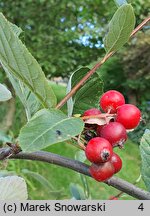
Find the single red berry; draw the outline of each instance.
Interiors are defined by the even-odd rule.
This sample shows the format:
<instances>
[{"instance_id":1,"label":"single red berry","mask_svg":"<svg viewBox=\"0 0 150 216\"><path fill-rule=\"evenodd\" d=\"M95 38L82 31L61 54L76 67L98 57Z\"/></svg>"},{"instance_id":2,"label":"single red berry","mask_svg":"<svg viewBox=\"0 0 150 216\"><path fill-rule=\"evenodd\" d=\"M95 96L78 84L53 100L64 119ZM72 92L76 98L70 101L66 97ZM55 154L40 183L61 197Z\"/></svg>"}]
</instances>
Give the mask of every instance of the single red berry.
<instances>
[{"instance_id":1,"label":"single red berry","mask_svg":"<svg viewBox=\"0 0 150 216\"><path fill-rule=\"evenodd\" d=\"M114 152L110 160L110 161L114 167L115 171L114 173L116 173L120 171L122 167L122 161L119 155L115 153Z\"/></svg>"},{"instance_id":2,"label":"single red berry","mask_svg":"<svg viewBox=\"0 0 150 216\"><path fill-rule=\"evenodd\" d=\"M88 160L94 163L99 163L108 161L111 157L113 153L112 145L105 139L100 137L94 137L96 138L92 138L88 143L85 150L85 153Z\"/></svg>"},{"instance_id":3,"label":"single red berry","mask_svg":"<svg viewBox=\"0 0 150 216\"><path fill-rule=\"evenodd\" d=\"M101 111L98 109L96 108L92 108L87 110L83 113L83 116L92 116L101 114Z\"/></svg>"},{"instance_id":4,"label":"single red berry","mask_svg":"<svg viewBox=\"0 0 150 216\"><path fill-rule=\"evenodd\" d=\"M117 146L122 147L124 142L127 140L127 135L125 127L121 124L117 122L110 122L110 123L104 126L103 127L100 131L100 136L106 139L111 143L113 147Z\"/></svg>"},{"instance_id":5,"label":"single red berry","mask_svg":"<svg viewBox=\"0 0 150 216\"><path fill-rule=\"evenodd\" d=\"M89 171L90 171L91 176L96 180L101 182L105 181L113 176L114 172L114 168L111 162L109 161L105 162L107 163L95 164L93 163L90 167Z\"/></svg>"},{"instance_id":6,"label":"single red berry","mask_svg":"<svg viewBox=\"0 0 150 216\"><path fill-rule=\"evenodd\" d=\"M82 116L93 116L101 114L101 111L99 109L95 108L91 108L91 109L85 111ZM93 123L95 124L92 123L88 124L90 123L85 123L85 126L90 129L92 130L96 130L97 126L97 124Z\"/></svg>"},{"instance_id":7,"label":"single red berry","mask_svg":"<svg viewBox=\"0 0 150 216\"><path fill-rule=\"evenodd\" d=\"M112 196L108 199L111 200L118 200L118 198L114 196Z\"/></svg>"},{"instance_id":8,"label":"single red berry","mask_svg":"<svg viewBox=\"0 0 150 216\"><path fill-rule=\"evenodd\" d=\"M98 137L99 136L100 138L101 134L101 131L104 125L97 125L96 133Z\"/></svg>"},{"instance_id":9,"label":"single red berry","mask_svg":"<svg viewBox=\"0 0 150 216\"><path fill-rule=\"evenodd\" d=\"M123 105L117 109L116 121L120 123L127 129L133 129L138 126L139 122L140 122L141 114L140 110L135 106L131 104L125 104Z\"/></svg>"},{"instance_id":10,"label":"single red berry","mask_svg":"<svg viewBox=\"0 0 150 216\"><path fill-rule=\"evenodd\" d=\"M100 99L100 105L103 110L103 111L112 113L116 113L116 109L120 106L123 106L121 105L125 104L125 100L123 95L119 92L115 90L110 90L106 92L105 92Z\"/></svg>"}]
</instances>

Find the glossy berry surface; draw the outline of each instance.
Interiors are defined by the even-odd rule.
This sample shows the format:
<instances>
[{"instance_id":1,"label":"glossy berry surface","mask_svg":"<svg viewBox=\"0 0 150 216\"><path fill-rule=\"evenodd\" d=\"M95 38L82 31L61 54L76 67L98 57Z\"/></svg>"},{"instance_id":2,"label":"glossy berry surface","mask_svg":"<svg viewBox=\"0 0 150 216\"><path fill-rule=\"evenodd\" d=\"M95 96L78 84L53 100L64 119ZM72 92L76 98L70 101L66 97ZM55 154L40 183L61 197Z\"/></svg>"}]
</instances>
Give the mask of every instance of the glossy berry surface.
<instances>
[{"instance_id":1,"label":"glossy berry surface","mask_svg":"<svg viewBox=\"0 0 150 216\"><path fill-rule=\"evenodd\" d=\"M90 108L92 109L86 110L83 114L83 116L88 116L97 115L101 114L101 111L100 110L95 108Z\"/></svg>"},{"instance_id":2,"label":"glossy berry surface","mask_svg":"<svg viewBox=\"0 0 150 216\"><path fill-rule=\"evenodd\" d=\"M100 106L103 110L103 111L112 113L116 113L116 109L120 106L123 106L121 105L125 104L125 100L123 95L119 92L115 90L110 90L106 92L102 95L102 96L100 100Z\"/></svg>"},{"instance_id":3,"label":"glossy berry surface","mask_svg":"<svg viewBox=\"0 0 150 216\"><path fill-rule=\"evenodd\" d=\"M133 129L138 126L139 122L140 122L141 114L140 110L135 106L131 104L127 104L123 105L117 109L116 121L120 123L127 129Z\"/></svg>"},{"instance_id":4,"label":"glossy berry surface","mask_svg":"<svg viewBox=\"0 0 150 216\"><path fill-rule=\"evenodd\" d=\"M96 131L97 136L101 137L99 136L101 136L101 131L104 126L105 125L98 125Z\"/></svg>"},{"instance_id":5,"label":"glossy berry surface","mask_svg":"<svg viewBox=\"0 0 150 216\"><path fill-rule=\"evenodd\" d=\"M114 172L115 171L113 166L111 162L109 160L108 162L99 164L94 164L94 163L90 166L90 170L89 170L92 177L96 180L101 182L105 181L111 177L113 176Z\"/></svg>"},{"instance_id":6,"label":"glossy berry surface","mask_svg":"<svg viewBox=\"0 0 150 216\"><path fill-rule=\"evenodd\" d=\"M101 114L101 111L99 109L95 108L91 108L91 109L85 111L82 116L93 116ZM97 124L90 122L92 123L86 123L85 125L86 127L91 129L96 130L97 126Z\"/></svg>"},{"instance_id":7,"label":"glossy berry surface","mask_svg":"<svg viewBox=\"0 0 150 216\"><path fill-rule=\"evenodd\" d=\"M110 160L110 161L114 167L115 171L114 172L116 173L120 171L122 167L122 161L120 157L120 156L115 153L114 152Z\"/></svg>"},{"instance_id":8,"label":"glossy berry surface","mask_svg":"<svg viewBox=\"0 0 150 216\"><path fill-rule=\"evenodd\" d=\"M108 199L111 200L118 200L118 198L114 196L112 196Z\"/></svg>"},{"instance_id":9,"label":"glossy berry surface","mask_svg":"<svg viewBox=\"0 0 150 216\"><path fill-rule=\"evenodd\" d=\"M100 137L94 137L96 138L92 138L88 143L85 150L85 153L88 160L94 163L99 163L108 161L111 157L113 153L112 145L105 139Z\"/></svg>"},{"instance_id":10,"label":"glossy berry surface","mask_svg":"<svg viewBox=\"0 0 150 216\"><path fill-rule=\"evenodd\" d=\"M103 127L100 131L100 136L106 139L111 143L113 147L117 146L122 147L124 142L127 140L127 135L125 127L121 124L117 122L110 122L110 123L104 126Z\"/></svg>"}]
</instances>

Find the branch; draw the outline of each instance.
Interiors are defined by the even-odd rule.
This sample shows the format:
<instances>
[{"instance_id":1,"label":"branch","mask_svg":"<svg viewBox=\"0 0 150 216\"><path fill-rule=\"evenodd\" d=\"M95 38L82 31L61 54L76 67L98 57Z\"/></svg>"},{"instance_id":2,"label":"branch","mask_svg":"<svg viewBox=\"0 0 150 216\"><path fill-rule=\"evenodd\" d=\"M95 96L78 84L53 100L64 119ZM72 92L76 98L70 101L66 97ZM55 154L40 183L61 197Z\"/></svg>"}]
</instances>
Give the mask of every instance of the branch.
<instances>
[{"instance_id":1,"label":"branch","mask_svg":"<svg viewBox=\"0 0 150 216\"><path fill-rule=\"evenodd\" d=\"M19 146L19 145L11 143L7 143L9 142L5 143L10 147L4 148L0 148L0 160L3 160L8 158L12 156L13 155L14 155L18 154L21 150Z\"/></svg>"},{"instance_id":2,"label":"branch","mask_svg":"<svg viewBox=\"0 0 150 216\"><path fill-rule=\"evenodd\" d=\"M54 164L71 169L82 174L92 177L91 176L89 172L89 166L76 160L74 160L67 158L63 157L59 155L43 151L36 151L38 152L30 153L25 153L21 152L15 155L13 155L8 159L19 159L32 160L41 161ZM107 181L105 183L132 196L138 199L145 200L150 200L150 193L143 190L139 188L128 182L116 177L112 177ZM1 156L0 158L1 160Z\"/></svg>"},{"instance_id":3,"label":"branch","mask_svg":"<svg viewBox=\"0 0 150 216\"><path fill-rule=\"evenodd\" d=\"M144 25L145 25L150 21L150 17L147 18L133 30L130 36L131 37L135 35L138 31L142 29Z\"/></svg>"},{"instance_id":4,"label":"branch","mask_svg":"<svg viewBox=\"0 0 150 216\"><path fill-rule=\"evenodd\" d=\"M102 66L115 52L111 52L107 54L106 54L103 59L99 62L84 76L72 89L57 105L56 108L59 109L67 102L69 98L71 98L82 85L96 72L96 70ZM140 24L134 29L130 36L131 37L135 35L140 29L142 29L145 24L150 21L150 17L147 18Z\"/></svg>"},{"instance_id":5,"label":"branch","mask_svg":"<svg viewBox=\"0 0 150 216\"><path fill-rule=\"evenodd\" d=\"M80 87L93 75L98 68L100 68L100 66L110 58L114 53L115 52L110 52L110 53L105 55L103 59L99 62L84 76L72 89L57 105L56 108L59 109L67 102L69 98L73 96Z\"/></svg>"}]
</instances>

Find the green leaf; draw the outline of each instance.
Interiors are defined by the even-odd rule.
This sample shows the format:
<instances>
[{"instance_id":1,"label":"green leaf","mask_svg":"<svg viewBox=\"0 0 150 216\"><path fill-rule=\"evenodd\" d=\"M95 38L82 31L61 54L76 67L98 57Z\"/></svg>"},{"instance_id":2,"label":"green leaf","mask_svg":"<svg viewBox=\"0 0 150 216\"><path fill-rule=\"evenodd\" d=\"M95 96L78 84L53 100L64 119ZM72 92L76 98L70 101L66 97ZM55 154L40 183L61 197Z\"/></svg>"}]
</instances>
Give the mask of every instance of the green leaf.
<instances>
[{"instance_id":1,"label":"green leaf","mask_svg":"<svg viewBox=\"0 0 150 216\"><path fill-rule=\"evenodd\" d=\"M99 99L103 92L103 83L101 79L97 73L95 73L87 82L76 94L74 98L74 113L79 113L81 114L86 110L94 107L97 108L99 107Z\"/></svg>"},{"instance_id":2,"label":"green leaf","mask_svg":"<svg viewBox=\"0 0 150 216\"><path fill-rule=\"evenodd\" d=\"M16 175L16 172L15 171L1 170L0 171L0 178L3 177Z\"/></svg>"},{"instance_id":3,"label":"green leaf","mask_svg":"<svg viewBox=\"0 0 150 216\"><path fill-rule=\"evenodd\" d=\"M84 191L84 192L86 199L89 199L90 197L90 192L88 183L87 178L88 177L82 174L80 174L80 177L83 185Z\"/></svg>"},{"instance_id":4,"label":"green leaf","mask_svg":"<svg viewBox=\"0 0 150 216\"><path fill-rule=\"evenodd\" d=\"M83 67L79 69L72 73L72 75L70 77L67 87L67 92L65 93L69 93L74 86L85 76L90 69L87 67ZM74 97L75 97L76 93L73 97L73 98L71 97L67 102L68 116L72 116L74 107L74 102L75 104ZM79 89L78 91L80 91Z\"/></svg>"},{"instance_id":5,"label":"green leaf","mask_svg":"<svg viewBox=\"0 0 150 216\"><path fill-rule=\"evenodd\" d=\"M56 97L46 78L41 68L35 59L30 53L25 46L14 32L11 27L10 24L0 12L0 61L5 70L5 68L18 79L28 86L28 87L35 95L39 100L42 105L47 108L54 107L56 104Z\"/></svg>"},{"instance_id":6,"label":"green leaf","mask_svg":"<svg viewBox=\"0 0 150 216\"><path fill-rule=\"evenodd\" d=\"M1 177L0 180L0 200L13 200L11 201L18 200L26 200L28 196L27 191L27 187L25 182L24 179L17 176L11 176L7 177Z\"/></svg>"},{"instance_id":7,"label":"green leaf","mask_svg":"<svg viewBox=\"0 0 150 216\"><path fill-rule=\"evenodd\" d=\"M78 150L75 155L75 159L81 162L85 162L86 160L85 152L82 150Z\"/></svg>"},{"instance_id":8,"label":"green leaf","mask_svg":"<svg viewBox=\"0 0 150 216\"><path fill-rule=\"evenodd\" d=\"M8 142L12 142L12 137L8 136L4 131L0 130L0 142L4 143Z\"/></svg>"},{"instance_id":9,"label":"green leaf","mask_svg":"<svg viewBox=\"0 0 150 216\"><path fill-rule=\"evenodd\" d=\"M125 4L118 8L118 9L111 20L109 24L109 30L104 40L105 49L107 53L111 52L112 51L116 51L119 49L128 41L132 31L133 31L135 24L135 17L134 13L133 8L130 4Z\"/></svg>"},{"instance_id":10,"label":"green leaf","mask_svg":"<svg viewBox=\"0 0 150 216\"><path fill-rule=\"evenodd\" d=\"M11 99L12 97L12 96L11 92L7 89L5 85L0 84L0 103L2 101L6 101Z\"/></svg>"},{"instance_id":11,"label":"green leaf","mask_svg":"<svg viewBox=\"0 0 150 216\"><path fill-rule=\"evenodd\" d=\"M99 104L99 99L101 95L103 92L103 83L100 77L96 72L86 83L85 85L81 87L73 97L73 98L70 99L67 104L68 108L68 112L69 116L73 113L74 114L81 114L86 110L94 107L97 108L98 108ZM73 73L70 78L68 85L68 92L85 76L90 69L86 67L83 67ZM94 94L94 98L93 96Z\"/></svg>"},{"instance_id":12,"label":"green leaf","mask_svg":"<svg viewBox=\"0 0 150 216\"><path fill-rule=\"evenodd\" d=\"M19 142L21 147L23 151L30 152L45 148L46 147L52 144L64 141L64 140L68 140L72 137L78 135L83 129L84 124L82 120L78 118L73 117L69 118L63 113L59 110L53 109L47 110L49 109L42 109L35 114L25 126L21 129L19 137Z\"/></svg>"},{"instance_id":13,"label":"green leaf","mask_svg":"<svg viewBox=\"0 0 150 216\"><path fill-rule=\"evenodd\" d=\"M38 173L31 171L27 169L23 169L22 171L23 173L28 175L36 180L48 190L54 190L53 184L52 186L49 181L43 176Z\"/></svg>"},{"instance_id":14,"label":"green leaf","mask_svg":"<svg viewBox=\"0 0 150 216\"><path fill-rule=\"evenodd\" d=\"M148 191L150 191L150 130L146 130L143 136L142 137L140 144L140 149L142 161L142 166L141 171L142 177L144 181Z\"/></svg>"},{"instance_id":15,"label":"green leaf","mask_svg":"<svg viewBox=\"0 0 150 216\"><path fill-rule=\"evenodd\" d=\"M36 97L29 89L28 87L24 85L22 81L18 80L15 76L8 71L7 68L4 68L7 75L12 85L15 90L16 94L19 98L21 101L25 109L27 120L29 120L32 116L34 114L39 110L41 106L40 102ZM23 30L14 24L10 23L10 25L14 33L19 37Z\"/></svg>"},{"instance_id":16,"label":"green leaf","mask_svg":"<svg viewBox=\"0 0 150 216\"><path fill-rule=\"evenodd\" d=\"M83 188L79 185L77 184L71 183L70 186L70 190L73 197L77 200L86 200L86 196L85 196Z\"/></svg>"},{"instance_id":17,"label":"green leaf","mask_svg":"<svg viewBox=\"0 0 150 216\"><path fill-rule=\"evenodd\" d=\"M18 80L11 74L6 70L8 69L5 69L5 70L10 81L12 85L15 90L16 94L19 98L23 105L25 109L27 120L29 120L41 107L40 101L36 98L34 94L30 91L28 87L23 84L22 81Z\"/></svg>"},{"instance_id":18,"label":"green leaf","mask_svg":"<svg viewBox=\"0 0 150 216\"><path fill-rule=\"evenodd\" d=\"M23 31L21 28L16 25L12 23L9 23L11 28L12 28L13 32L19 37L20 35Z\"/></svg>"},{"instance_id":19,"label":"green leaf","mask_svg":"<svg viewBox=\"0 0 150 216\"><path fill-rule=\"evenodd\" d=\"M70 100L67 101L67 112L69 117L72 116L73 110L73 98L72 97L68 99ZM69 81L68 81L66 93L67 94L71 91L72 87L72 83L71 83L72 81L72 77L74 73L70 76L70 77Z\"/></svg>"},{"instance_id":20,"label":"green leaf","mask_svg":"<svg viewBox=\"0 0 150 216\"><path fill-rule=\"evenodd\" d=\"M45 177L36 172L31 171L27 169L23 169L22 172L23 174L28 175L27 177L29 176L40 183L43 187L44 190L45 188L45 191L48 195L52 197L52 198L49 199L61 199L62 196L64 196L63 189L58 190L57 191L54 187Z\"/></svg>"}]
</instances>

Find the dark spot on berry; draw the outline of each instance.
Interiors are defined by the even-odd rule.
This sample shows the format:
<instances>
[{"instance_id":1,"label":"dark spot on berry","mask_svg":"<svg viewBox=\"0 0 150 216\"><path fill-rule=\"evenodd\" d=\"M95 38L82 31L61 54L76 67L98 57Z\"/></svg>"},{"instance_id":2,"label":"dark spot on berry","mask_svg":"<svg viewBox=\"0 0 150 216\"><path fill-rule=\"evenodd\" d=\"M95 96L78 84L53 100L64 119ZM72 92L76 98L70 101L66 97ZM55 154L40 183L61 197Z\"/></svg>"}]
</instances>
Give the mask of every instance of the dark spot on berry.
<instances>
[{"instance_id":1,"label":"dark spot on berry","mask_svg":"<svg viewBox=\"0 0 150 216\"><path fill-rule=\"evenodd\" d=\"M103 161L107 161L110 155L107 151L104 151L102 154Z\"/></svg>"}]
</instances>

